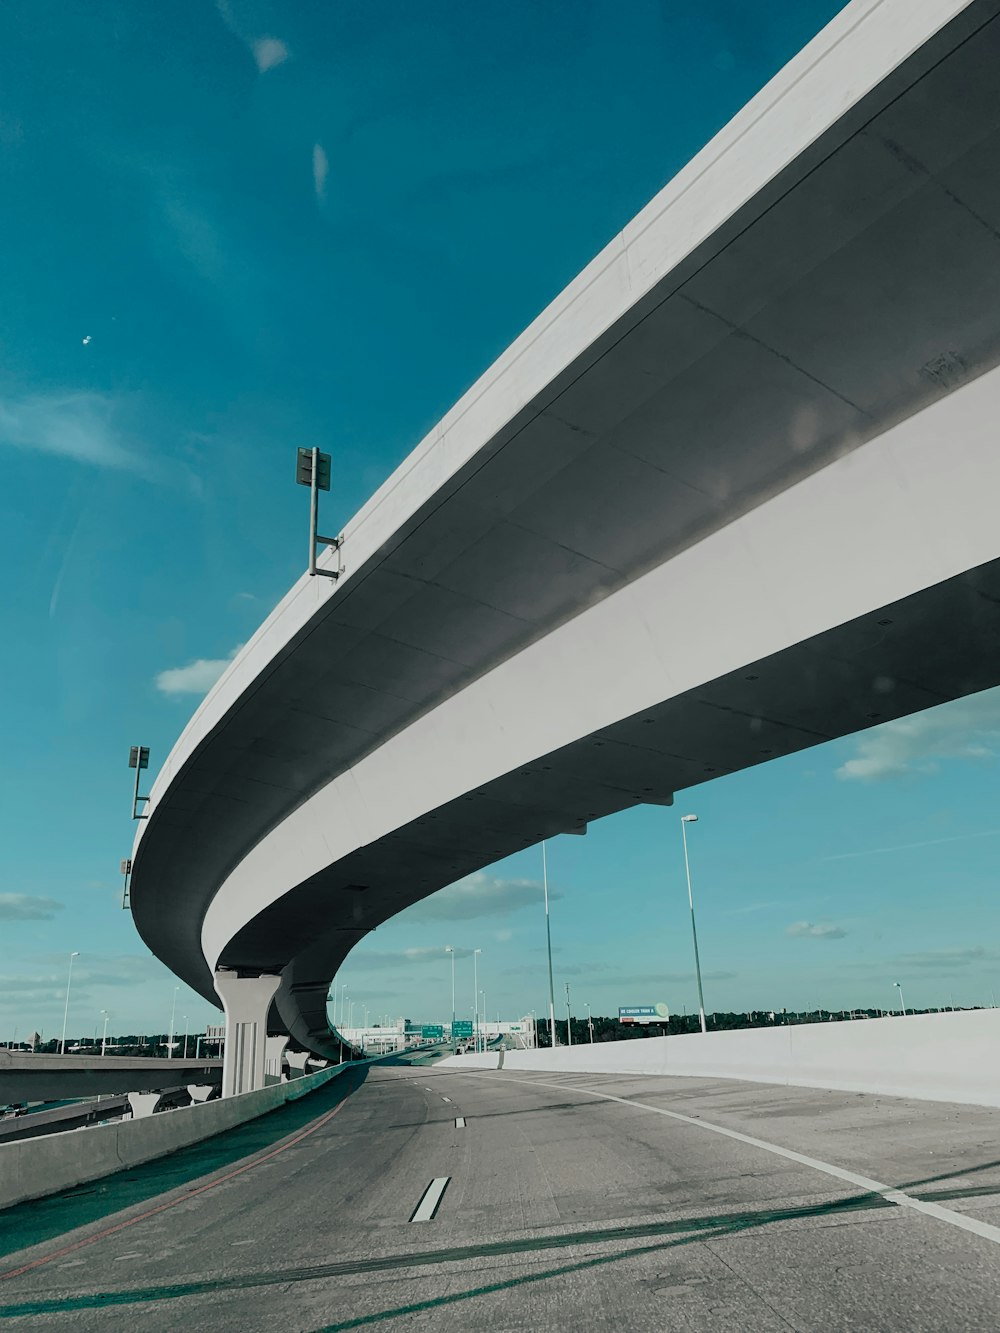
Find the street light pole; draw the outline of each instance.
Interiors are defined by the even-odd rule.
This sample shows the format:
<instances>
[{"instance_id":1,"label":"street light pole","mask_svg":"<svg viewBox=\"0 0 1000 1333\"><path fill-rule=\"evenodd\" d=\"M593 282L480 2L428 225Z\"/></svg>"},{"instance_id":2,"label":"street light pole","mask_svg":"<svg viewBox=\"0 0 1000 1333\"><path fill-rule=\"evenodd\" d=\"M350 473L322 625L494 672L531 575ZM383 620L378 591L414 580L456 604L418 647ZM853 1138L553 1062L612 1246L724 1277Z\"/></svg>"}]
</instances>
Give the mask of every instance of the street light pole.
<instances>
[{"instance_id":1,"label":"street light pole","mask_svg":"<svg viewBox=\"0 0 1000 1333\"><path fill-rule=\"evenodd\" d=\"M104 1018L104 1022L101 1049L101 1057L104 1058L106 1051L106 1043L109 1014L108 1010L102 1010L101 1012Z\"/></svg>"},{"instance_id":2,"label":"street light pole","mask_svg":"<svg viewBox=\"0 0 1000 1333\"><path fill-rule=\"evenodd\" d=\"M895 988L899 991L899 997L902 1015L906 1017L906 1011L901 984L897 981L893 983Z\"/></svg>"},{"instance_id":3,"label":"street light pole","mask_svg":"<svg viewBox=\"0 0 1000 1333\"><path fill-rule=\"evenodd\" d=\"M571 1023L570 988L568 981L565 985L567 1016L567 1046L572 1046Z\"/></svg>"},{"instance_id":4,"label":"street light pole","mask_svg":"<svg viewBox=\"0 0 1000 1333\"><path fill-rule=\"evenodd\" d=\"M170 1027L168 1045L168 1058L173 1058L173 1048L175 1021L176 999L179 986L175 986L173 993Z\"/></svg>"},{"instance_id":5,"label":"street light pole","mask_svg":"<svg viewBox=\"0 0 1000 1333\"><path fill-rule=\"evenodd\" d=\"M702 982L692 889L692 885L686 836L686 824L698 821L698 815L689 814L681 817L683 845L691 921L699 1004L700 1023L702 1034L707 1032Z\"/></svg>"},{"instance_id":6,"label":"street light pole","mask_svg":"<svg viewBox=\"0 0 1000 1333\"><path fill-rule=\"evenodd\" d=\"M592 1045L594 1041L593 1026L591 1006L589 1002L586 1005L588 1016L589 1040Z\"/></svg>"},{"instance_id":7,"label":"street light pole","mask_svg":"<svg viewBox=\"0 0 1000 1333\"><path fill-rule=\"evenodd\" d=\"M453 946L445 946L445 952L451 956L451 987L452 1009L451 1029L450 1033L453 1053L457 1053L457 1039L455 1035L456 1011L455 968L455 950Z\"/></svg>"},{"instance_id":8,"label":"street light pole","mask_svg":"<svg viewBox=\"0 0 1000 1333\"><path fill-rule=\"evenodd\" d=\"M65 1053L65 1044L71 983L73 967L73 960L79 955L79 951L72 951L69 957L69 965L65 998L64 1013L60 1051L61 1056Z\"/></svg>"},{"instance_id":9,"label":"street light pole","mask_svg":"<svg viewBox=\"0 0 1000 1333\"><path fill-rule=\"evenodd\" d=\"M553 1050L556 1045L555 1011L554 1004L554 985L548 888L547 883L547 867L546 844L544 840L541 845L542 853L544 907L545 914L548 966L549 994L549 1014L550 1045Z\"/></svg>"},{"instance_id":10,"label":"street light pole","mask_svg":"<svg viewBox=\"0 0 1000 1333\"><path fill-rule=\"evenodd\" d=\"M183 1060L187 1059L189 1033L189 1019L187 1015L184 1015L185 1029L185 1033L183 1053Z\"/></svg>"},{"instance_id":11,"label":"street light pole","mask_svg":"<svg viewBox=\"0 0 1000 1333\"><path fill-rule=\"evenodd\" d=\"M479 999L478 976L478 957L482 950L478 948L473 950L474 968L474 1052L479 1053Z\"/></svg>"}]
</instances>

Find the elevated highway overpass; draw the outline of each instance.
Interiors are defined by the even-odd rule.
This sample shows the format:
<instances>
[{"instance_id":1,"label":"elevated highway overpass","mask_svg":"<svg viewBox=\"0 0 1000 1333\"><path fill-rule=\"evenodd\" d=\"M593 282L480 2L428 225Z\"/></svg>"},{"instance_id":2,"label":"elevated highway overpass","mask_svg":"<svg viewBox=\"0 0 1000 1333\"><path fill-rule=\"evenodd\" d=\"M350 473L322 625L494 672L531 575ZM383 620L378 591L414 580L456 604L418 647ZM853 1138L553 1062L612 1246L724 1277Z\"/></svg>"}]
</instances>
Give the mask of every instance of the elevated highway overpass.
<instances>
[{"instance_id":1,"label":"elevated highway overpass","mask_svg":"<svg viewBox=\"0 0 1000 1333\"><path fill-rule=\"evenodd\" d=\"M227 1091L255 1086L262 1079L264 1031L290 1033L306 1050L336 1055L325 1012L328 983L349 950L382 920L458 878L529 845L641 802L668 804L677 790L1000 683L1000 460L995 425L1000 409L1000 0L854 0L636 217L505 353L344 528L338 580L302 577L204 700L159 773L134 847L131 898L135 922L148 947L208 1000L221 995L229 1023Z\"/></svg>"}]
</instances>

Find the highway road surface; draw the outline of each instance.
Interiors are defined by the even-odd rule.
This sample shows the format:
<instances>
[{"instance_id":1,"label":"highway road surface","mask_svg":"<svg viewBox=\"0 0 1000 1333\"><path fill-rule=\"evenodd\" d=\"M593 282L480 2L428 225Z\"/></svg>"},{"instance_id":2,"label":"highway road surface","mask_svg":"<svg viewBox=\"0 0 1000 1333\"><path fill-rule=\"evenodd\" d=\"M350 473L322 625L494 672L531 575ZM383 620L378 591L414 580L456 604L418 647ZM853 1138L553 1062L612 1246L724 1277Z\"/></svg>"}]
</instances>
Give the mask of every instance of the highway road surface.
<instances>
[{"instance_id":1,"label":"highway road surface","mask_svg":"<svg viewBox=\"0 0 1000 1333\"><path fill-rule=\"evenodd\" d=\"M990 1330L1000 1328L1000 1141L996 1110L717 1080L469 1071L402 1059L351 1071L306 1099L194 1149L56 1199L0 1212L0 1323L13 1329L264 1330L268 1333L366 1328L448 1330L754 1330Z\"/></svg>"}]
</instances>

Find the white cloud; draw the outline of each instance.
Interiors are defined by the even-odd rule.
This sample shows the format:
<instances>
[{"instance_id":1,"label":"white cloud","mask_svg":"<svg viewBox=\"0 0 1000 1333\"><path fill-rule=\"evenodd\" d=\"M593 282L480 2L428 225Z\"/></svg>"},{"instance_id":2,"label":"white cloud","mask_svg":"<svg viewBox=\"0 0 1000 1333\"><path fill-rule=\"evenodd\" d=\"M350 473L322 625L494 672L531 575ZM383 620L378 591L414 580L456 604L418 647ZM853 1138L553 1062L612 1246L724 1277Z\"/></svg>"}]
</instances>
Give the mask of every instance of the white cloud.
<instances>
[{"instance_id":1,"label":"white cloud","mask_svg":"<svg viewBox=\"0 0 1000 1333\"><path fill-rule=\"evenodd\" d=\"M312 162L314 186L316 195L320 203L325 202L326 196L326 185L329 168L328 159L324 148L317 142L313 148Z\"/></svg>"},{"instance_id":2,"label":"white cloud","mask_svg":"<svg viewBox=\"0 0 1000 1333\"><path fill-rule=\"evenodd\" d=\"M34 896L16 893L0 893L0 920L10 921L15 920L50 920L65 907L62 903L48 897Z\"/></svg>"},{"instance_id":3,"label":"white cloud","mask_svg":"<svg viewBox=\"0 0 1000 1333\"><path fill-rule=\"evenodd\" d=\"M82 392L32 396L19 399L0 399L0 444L45 454L56 455L94 466L139 471L145 470L144 463L123 445L114 424L115 403L103 395Z\"/></svg>"},{"instance_id":4,"label":"white cloud","mask_svg":"<svg viewBox=\"0 0 1000 1333\"><path fill-rule=\"evenodd\" d=\"M457 921L504 915L528 906L542 906L542 885L537 881L522 879L503 879L479 872L443 889L406 911L406 918L411 921ZM550 888L549 899L558 899L562 894Z\"/></svg>"},{"instance_id":5,"label":"white cloud","mask_svg":"<svg viewBox=\"0 0 1000 1333\"><path fill-rule=\"evenodd\" d=\"M285 43L279 39L268 36L254 40L251 49L259 71L263 73L284 63L289 57L289 51Z\"/></svg>"},{"instance_id":6,"label":"white cloud","mask_svg":"<svg viewBox=\"0 0 1000 1333\"><path fill-rule=\"evenodd\" d=\"M238 645L228 657L223 659L198 659L183 667L167 669L159 673L155 678L156 689L169 696L185 695L189 694L204 695L209 691L232 661L243 645Z\"/></svg>"},{"instance_id":7,"label":"white cloud","mask_svg":"<svg viewBox=\"0 0 1000 1333\"><path fill-rule=\"evenodd\" d=\"M1000 754L1000 688L987 691L947 703L921 713L885 724L866 733L858 742L856 755L836 770L836 776L843 780L874 781L914 774L932 774L938 771L938 761L944 759L990 760Z\"/></svg>"},{"instance_id":8,"label":"white cloud","mask_svg":"<svg viewBox=\"0 0 1000 1333\"><path fill-rule=\"evenodd\" d=\"M787 934L792 937L799 938L836 939L844 938L847 933L844 929L831 923L813 923L805 919L794 923L787 928Z\"/></svg>"},{"instance_id":9,"label":"white cloud","mask_svg":"<svg viewBox=\"0 0 1000 1333\"><path fill-rule=\"evenodd\" d=\"M440 963L443 967L450 964L450 956L442 945L441 946L417 947L396 951L382 951L358 949L351 954L350 963L351 971L380 970L393 970L403 966L417 964ZM473 949L456 946L454 952L456 960L472 957Z\"/></svg>"}]
</instances>

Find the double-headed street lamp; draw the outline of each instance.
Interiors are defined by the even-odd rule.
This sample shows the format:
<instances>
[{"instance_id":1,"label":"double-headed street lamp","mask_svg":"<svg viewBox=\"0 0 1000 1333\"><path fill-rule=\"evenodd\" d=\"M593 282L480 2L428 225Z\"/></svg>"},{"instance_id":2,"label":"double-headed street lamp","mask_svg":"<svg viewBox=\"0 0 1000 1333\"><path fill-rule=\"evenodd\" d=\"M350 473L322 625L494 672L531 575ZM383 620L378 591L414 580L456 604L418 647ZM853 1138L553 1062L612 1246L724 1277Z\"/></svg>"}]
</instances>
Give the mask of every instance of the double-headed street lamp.
<instances>
[{"instance_id":1,"label":"double-headed street lamp","mask_svg":"<svg viewBox=\"0 0 1000 1333\"><path fill-rule=\"evenodd\" d=\"M69 956L69 964L64 1009L64 1015L60 1048L60 1055L65 1054L65 1044L71 983L73 967L73 960L79 955L79 951L72 951Z\"/></svg>"},{"instance_id":2,"label":"double-headed street lamp","mask_svg":"<svg viewBox=\"0 0 1000 1333\"><path fill-rule=\"evenodd\" d=\"M699 1004L700 1023L702 1034L707 1031L699 954L688 851L686 836L686 827L688 823L697 822L698 816L694 814L688 814L681 817L683 845L691 921Z\"/></svg>"}]
</instances>

